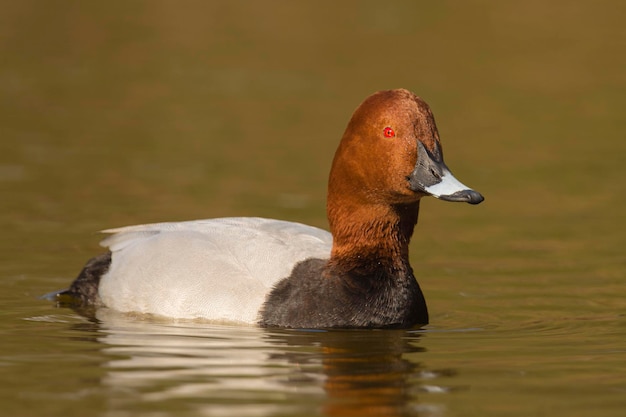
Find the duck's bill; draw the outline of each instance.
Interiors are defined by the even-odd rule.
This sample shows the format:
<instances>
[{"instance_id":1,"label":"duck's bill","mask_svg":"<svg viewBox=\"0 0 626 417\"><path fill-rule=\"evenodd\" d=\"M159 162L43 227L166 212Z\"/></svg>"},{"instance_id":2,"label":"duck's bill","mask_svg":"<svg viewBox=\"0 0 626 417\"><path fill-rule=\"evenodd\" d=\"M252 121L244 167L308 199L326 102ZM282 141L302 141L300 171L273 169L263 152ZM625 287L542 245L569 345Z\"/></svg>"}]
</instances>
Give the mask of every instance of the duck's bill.
<instances>
[{"instance_id":1,"label":"duck's bill","mask_svg":"<svg viewBox=\"0 0 626 417\"><path fill-rule=\"evenodd\" d=\"M418 158L413 171L408 178L409 182L409 186L413 191L425 193L445 201L462 202L466 202L470 204L480 204L484 199L482 195L463 184L455 178L444 163L440 147L438 145L432 153L424 147L422 143L418 141Z\"/></svg>"},{"instance_id":2,"label":"duck's bill","mask_svg":"<svg viewBox=\"0 0 626 417\"><path fill-rule=\"evenodd\" d=\"M424 191L433 196L444 201L461 202L466 202L470 204L479 204L485 199L481 194L458 181L448 170L444 169L441 181L433 185L424 187Z\"/></svg>"}]
</instances>

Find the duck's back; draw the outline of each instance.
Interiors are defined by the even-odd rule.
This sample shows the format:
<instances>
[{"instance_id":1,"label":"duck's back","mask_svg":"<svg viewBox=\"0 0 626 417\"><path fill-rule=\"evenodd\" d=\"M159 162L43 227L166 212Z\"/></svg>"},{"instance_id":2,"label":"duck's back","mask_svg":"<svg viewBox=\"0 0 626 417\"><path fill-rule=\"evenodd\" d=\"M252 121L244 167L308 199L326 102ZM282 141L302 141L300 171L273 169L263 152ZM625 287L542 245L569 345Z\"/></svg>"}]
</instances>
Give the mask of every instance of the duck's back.
<instances>
[{"instance_id":1,"label":"duck's back","mask_svg":"<svg viewBox=\"0 0 626 417\"><path fill-rule=\"evenodd\" d=\"M100 278L99 295L103 304L119 311L156 314L168 317L190 319L200 318L218 321L256 323L259 311L267 295L278 281L289 276L296 263L309 258L329 258L332 241L331 235L323 230L297 223L259 218L223 218L216 219L132 226L104 231L112 234L101 243L112 252L109 270Z\"/></svg>"}]
</instances>

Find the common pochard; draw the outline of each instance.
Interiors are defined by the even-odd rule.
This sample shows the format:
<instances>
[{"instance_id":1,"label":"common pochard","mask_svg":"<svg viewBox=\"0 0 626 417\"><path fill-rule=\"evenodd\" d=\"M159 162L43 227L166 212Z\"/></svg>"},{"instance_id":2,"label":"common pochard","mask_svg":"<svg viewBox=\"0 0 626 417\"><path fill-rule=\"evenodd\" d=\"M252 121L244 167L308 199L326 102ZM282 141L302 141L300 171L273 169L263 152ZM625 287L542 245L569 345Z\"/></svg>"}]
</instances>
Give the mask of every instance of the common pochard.
<instances>
[{"instance_id":1,"label":"common pochard","mask_svg":"<svg viewBox=\"0 0 626 417\"><path fill-rule=\"evenodd\" d=\"M483 201L482 195L459 182L445 165L435 120L427 103L406 89L379 91L366 98L353 114L335 154L328 182L327 213L331 232L298 223L260 218L226 218L141 225L105 230L110 235L101 244L109 251L88 261L68 290L58 293L59 300L128 312L146 313L173 318L245 323L269 327L310 328L361 328L410 327L429 323L426 304L409 262L409 243L418 218L420 198L430 195L442 200L477 204Z\"/></svg>"}]
</instances>

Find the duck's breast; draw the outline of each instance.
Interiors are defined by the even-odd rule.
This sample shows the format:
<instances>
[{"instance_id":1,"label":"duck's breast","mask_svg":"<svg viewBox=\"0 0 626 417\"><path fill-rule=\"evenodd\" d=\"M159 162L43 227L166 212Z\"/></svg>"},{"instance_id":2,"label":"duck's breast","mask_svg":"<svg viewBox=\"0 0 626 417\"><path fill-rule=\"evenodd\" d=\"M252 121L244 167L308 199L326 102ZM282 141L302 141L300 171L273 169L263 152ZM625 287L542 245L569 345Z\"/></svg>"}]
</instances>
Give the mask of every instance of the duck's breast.
<instances>
[{"instance_id":1,"label":"duck's breast","mask_svg":"<svg viewBox=\"0 0 626 417\"><path fill-rule=\"evenodd\" d=\"M206 220L133 226L105 231L113 234L101 243L112 252L111 266L100 282L99 295L106 306L120 311L148 313L175 318L193 319L200 318L214 321L256 323L259 311L267 295L278 281L288 276L296 263L309 258L329 258L332 241L331 235L323 230L297 223L258 218L223 218Z\"/></svg>"}]
</instances>

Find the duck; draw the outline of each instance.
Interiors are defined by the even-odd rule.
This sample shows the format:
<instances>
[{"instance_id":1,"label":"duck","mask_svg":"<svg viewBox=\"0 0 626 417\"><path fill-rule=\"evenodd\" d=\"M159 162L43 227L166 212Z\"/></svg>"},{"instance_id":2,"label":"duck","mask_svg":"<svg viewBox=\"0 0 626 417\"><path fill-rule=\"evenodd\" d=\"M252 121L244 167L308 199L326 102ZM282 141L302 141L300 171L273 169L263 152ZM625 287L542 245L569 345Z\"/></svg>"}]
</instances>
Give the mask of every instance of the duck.
<instances>
[{"instance_id":1,"label":"duck","mask_svg":"<svg viewBox=\"0 0 626 417\"><path fill-rule=\"evenodd\" d=\"M75 305L105 308L124 313L137 313L173 319L207 320L211 322L302 329L347 328L411 328L428 324L429 316L425 299L409 261L409 245L417 222L421 198L431 196L444 201L478 204L485 200L481 194L458 181L444 162L441 142L432 111L425 101L405 88L375 92L364 100L352 114L333 159L328 182L326 211L330 231L296 222L254 217L231 217L138 225L104 230L108 236L100 243L108 251L89 260L68 288L56 294L58 300L70 300Z\"/></svg>"}]
</instances>

